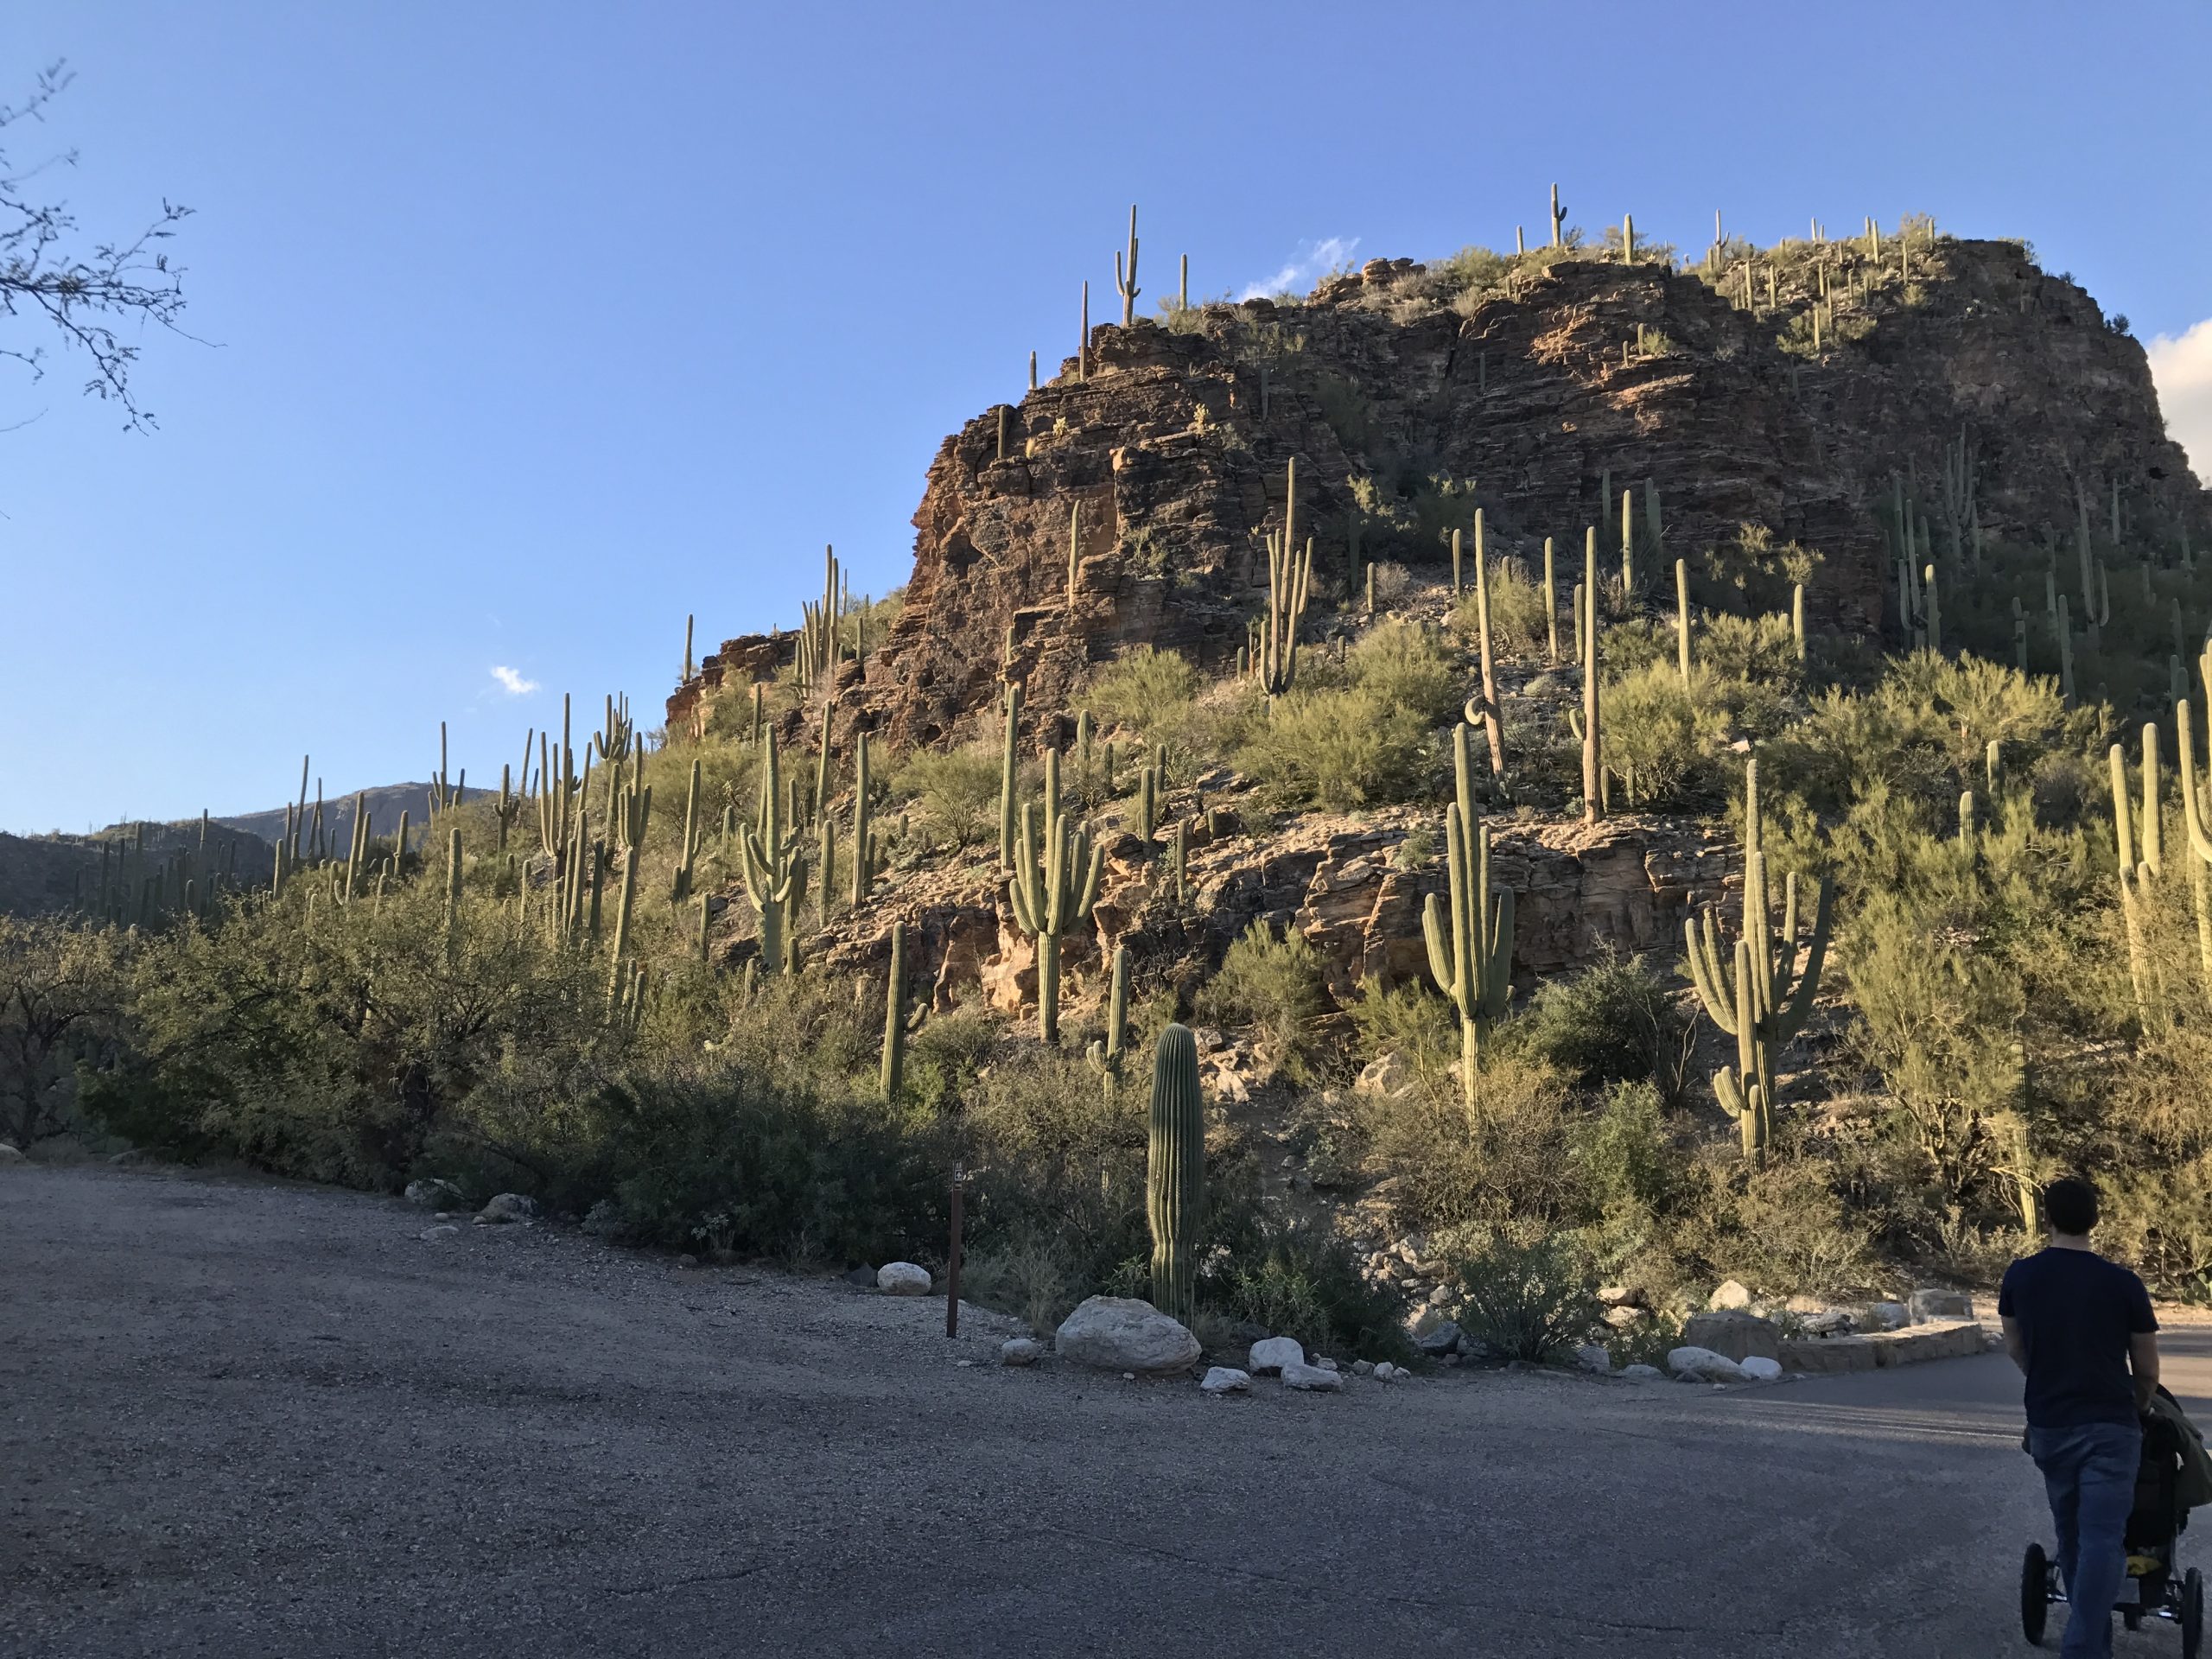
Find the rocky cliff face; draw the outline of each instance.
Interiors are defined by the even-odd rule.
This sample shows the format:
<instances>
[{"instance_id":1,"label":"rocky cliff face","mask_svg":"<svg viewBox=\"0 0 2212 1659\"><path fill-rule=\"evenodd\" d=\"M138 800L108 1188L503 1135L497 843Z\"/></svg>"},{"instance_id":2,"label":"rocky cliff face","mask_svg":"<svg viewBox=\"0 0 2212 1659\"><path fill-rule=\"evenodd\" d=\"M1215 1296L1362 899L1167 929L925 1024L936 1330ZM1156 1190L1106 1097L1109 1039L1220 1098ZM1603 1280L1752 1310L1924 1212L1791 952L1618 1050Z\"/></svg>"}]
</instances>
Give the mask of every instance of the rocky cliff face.
<instances>
[{"instance_id":1,"label":"rocky cliff face","mask_svg":"<svg viewBox=\"0 0 2212 1659\"><path fill-rule=\"evenodd\" d=\"M1323 592L1352 583L1354 518L1365 557L1438 559L1436 479L1473 492L1446 504L1459 524L1484 507L1491 550L1535 554L1547 535L1571 561L1610 494L1656 482L1670 554L1732 541L1748 523L1825 555L1808 602L1817 621L1864 630L1882 626L1885 556L1878 512L1896 473L1913 473L1932 495L1947 447L1964 437L1975 453L1980 523L1999 536L2072 524L2077 482L2101 518L2114 485L2131 523L2153 534L2212 517L2179 448L2165 437L2145 356L2079 287L2037 270L2017 243L1943 240L1913 254L1910 282L1853 245L1828 244L1831 310L1820 350L1810 349L1809 315L1821 279L1808 250L1782 271L1770 307L1761 270L1748 310L1738 283L1586 257L1514 272L1489 286L1459 289L1411 261L1376 262L1293 304L1259 300L1095 330L1088 376L1075 363L1005 410L988 410L946 441L928 473L904 613L864 670L847 669L841 719L872 726L898 744L943 742L994 699L1004 669L1023 679L1032 711L1058 709L1092 665L1136 645L1181 650L1217 670L1232 658L1266 580L1259 533L1283 524L1287 462L1297 459L1297 533L1313 537ZM670 702L672 728L735 663L749 677L775 657L759 638L733 642Z\"/></svg>"}]
</instances>

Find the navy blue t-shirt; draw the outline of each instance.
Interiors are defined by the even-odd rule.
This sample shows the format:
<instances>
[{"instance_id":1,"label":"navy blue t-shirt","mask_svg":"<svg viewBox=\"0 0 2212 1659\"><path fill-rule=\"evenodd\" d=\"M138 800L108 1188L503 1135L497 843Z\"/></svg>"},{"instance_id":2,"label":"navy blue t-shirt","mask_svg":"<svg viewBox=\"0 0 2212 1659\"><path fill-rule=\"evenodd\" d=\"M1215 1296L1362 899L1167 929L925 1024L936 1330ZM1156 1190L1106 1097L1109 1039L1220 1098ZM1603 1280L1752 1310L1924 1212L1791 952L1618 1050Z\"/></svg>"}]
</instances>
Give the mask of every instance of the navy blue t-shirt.
<instances>
[{"instance_id":1,"label":"navy blue t-shirt","mask_svg":"<svg viewBox=\"0 0 2212 1659\"><path fill-rule=\"evenodd\" d=\"M2003 1277L1999 1306L2000 1315L2018 1321L2024 1338L2027 1361L2024 1402L2027 1421L2033 1427L2062 1428L2102 1422L2133 1424L2139 1418L2128 1361L2129 1338L2158 1329L2146 1288L2137 1274L2088 1250L2049 1249L2012 1262Z\"/></svg>"}]
</instances>

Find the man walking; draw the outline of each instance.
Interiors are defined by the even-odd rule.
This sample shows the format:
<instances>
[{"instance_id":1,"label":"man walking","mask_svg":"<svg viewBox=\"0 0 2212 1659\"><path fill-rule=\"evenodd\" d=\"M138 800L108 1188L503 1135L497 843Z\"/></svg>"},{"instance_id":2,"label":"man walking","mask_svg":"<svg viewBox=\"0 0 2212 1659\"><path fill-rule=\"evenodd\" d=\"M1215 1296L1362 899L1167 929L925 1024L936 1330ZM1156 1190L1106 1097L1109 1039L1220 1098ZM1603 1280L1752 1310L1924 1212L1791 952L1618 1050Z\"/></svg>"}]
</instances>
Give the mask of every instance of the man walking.
<instances>
[{"instance_id":1,"label":"man walking","mask_svg":"<svg viewBox=\"0 0 2212 1659\"><path fill-rule=\"evenodd\" d=\"M2088 1238L2099 1218L2098 1195L2087 1181L2069 1178L2050 1183L2041 1196L2050 1232L2048 1249L2012 1262L2002 1280L1999 1309L2007 1352L2024 1374L2030 1452L2044 1476L2056 1534L2057 1558L2070 1609L2061 1651L2064 1659L2106 1659L2112 1652L2111 1611L2125 1577L2124 1530L2133 1502L2141 1451L2140 1412L2152 1399L2159 1376L2155 1320L2146 1288L2137 1275L2094 1253Z\"/></svg>"}]
</instances>

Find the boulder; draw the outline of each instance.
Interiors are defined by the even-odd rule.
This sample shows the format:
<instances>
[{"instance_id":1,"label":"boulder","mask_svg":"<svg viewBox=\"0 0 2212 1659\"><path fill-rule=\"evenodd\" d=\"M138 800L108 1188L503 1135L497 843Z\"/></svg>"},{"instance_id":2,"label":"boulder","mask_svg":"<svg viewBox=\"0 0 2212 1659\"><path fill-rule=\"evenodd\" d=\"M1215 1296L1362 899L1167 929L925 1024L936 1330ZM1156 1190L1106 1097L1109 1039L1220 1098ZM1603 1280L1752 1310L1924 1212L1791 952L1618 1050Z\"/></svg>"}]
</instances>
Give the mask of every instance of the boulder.
<instances>
[{"instance_id":1,"label":"boulder","mask_svg":"<svg viewBox=\"0 0 2212 1659\"><path fill-rule=\"evenodd\" d=\"M1095 1295L1079 1305L1058 1328L1055 1349L1065 1357L1102 1369L1128 1372L1170 1371L1186 1368L1200 1358L1201 1344L1185 1325L1141 1300Z\"/></svg>"},{"instance_id":2,"label":"boulder","mask_svg":"<svg viewBox=\"0 0 2212 1659\"><path fill-rule=\"evenodd\" d=\"M1904 1304L1893 1301L1882 1301L1874 1304L1868 1309L1870 1319L1875 1327L1881 1330L1898 1330L1911 1323L1910 1309Z\"/></svg>"},{"instance_id":3,"label":"boulder","mask_svg":"<svg viewBox=\"0 0 2212 1659\"><path fill-rule=\"evenodd\" d=\"M1351 1368L1352 1374L1356 1376L1367 1376L1374 1374L1377 1368L1370 1362L1362 1359L1355 1362Z\"/></svg>"},{"instance_id":4,"label":"boulder","mask_svg":"<svg viewBox=\"0 0 2212 1659\"><path fill-rule=\"evenodd\" d=\"M1641 1381L1661 1380L1664 1375L1656 1368L1644 1363L1637 1363L1624 1366L1618 1374L1622 1378Z\"/></svg>"},{"instance_id":5,"label":"boulder","mask_svg":"<svg viewBox=\"0 0 2212 1659\"><path fill-rule=\"evenodd\" d=\"M1300 1363L1285 1365L1282 1370L1282 1381L1287 1388L1307 1391L1340 1391L1345 1385L1344 1375L1336 1370Z\"/></svg>"},{"instance_id":6,"label":"boulder","mask_svg":"<svg viewBox=\"0 0 2212 1659\"><path fill-rule=\"evenodd\" d=\"M464 1195L454 1184L441 1179L429 1178L410 1181L404 1188L404 1196L409 1202L434 1211L464 1207L466 1201Z\"/></svg>"},{"instance_id":7,"label":"boulder","mask_svg":"<svg viewBox=\"0 0 2212 1659\"><path fill-rule=\"evenodd\" d=\"M1849 1313L1840 1309L1824 1308L1820 1311L1802 1315L1800 1326L1808 1336L1815 1338L1834 1338L1852 1334L1855 1327L1853 1318Z\"/></svg>"},{"instance_id":8,"label":"boulder","mask_svg":"<svg viewBox=\"0 0 2212 1659\"><path fill-rule=\"evenodd\" d=\"M1411 1068L1401 1055L1393 1050L1384 1053L1363 1068L1354 1085L1355 1092L1363 1095L1393 1097L1411 1088L1415 1081Z\"/></svg>"},{"instance_id":9,"label":"boulder","mask_svg":"<svg viewBox=\"0 0 2212 1659\"><path fill-rule=\"evenodd\" d=\"M1783 1367L1777 1359L1754 1355L1739 1361L1739 1368L1746 1377L1754 1381L1769 1382L1779 1380L1783 1374Z\"/></svg>"},{"instance_id":10,"label":"boulder","mask_svg":"<svg viewBox=\"0 0 2212 1659\"><path fill-rule=\"evenodd\" d=\"M24 1154L12 1144L0 1141L0 1164L9 1164L24 1161Z\"/></svg>"},{"instance_id":11,"label":"boulder","mask_svg":"<svg viewBox=\"0 0 2212 1659\"><path fill-rule=\"evenodd\" d=\"M1461 1328L1453 1321L1445 1320L1415 1338L1415 1344L1423 1353L1434 1357L1450 1354L1459 1350L1462 1338Z\"/></svg>"},{"instance_id":12,"label":"boulder","mask_svg":"<svg viewBox=\"0 0 2212 1659\"><path fill-rule=\"evenodd\" d=\"M1410 1372L1389 1362L1379 1362L1372 1367L1371 1374L1376 1379L1387 1382L1404 1380L1411 1376Z\"/></svg>"},{"instance_id":13,"label":"boulder","mask_svg":"<svg viewBox=\"0 0 2212 1659\"><path fill-rule=\"evenodd\" d=\"M1681 1333L1683 1344L1718 1353L1737 1362L1752 1355L1776 1359L1780 1354L1781 1333L1774 1323L1744 1311L1719 1311L1694 1315L1684 1324Z\"/></svg>"},{"instance_id":14,"label":"boulder","mask_svg":"<svg viewBox=\"0 0 2212 1659\"><path fill-rule=\"evenodd\" d=\"M1035 1365L1045 1352L1043 1344L1033 1338L1020 1337L1008 1339L1001 1344L1000 1357L1002 1366L1022 1367Z\"/></svg>"},{"instance_id":15,"label":"boulder","mask_svg":"<svg viewBox=\"0 0 2212 1659\"><path fill-rule=\"evenodd\" d=\"M1974 1319L1975 1315L1972 1297L1967 1293L1936 1287L1922 1287L1911 1291L1908 1304L1910 1320L1914 1325Z\"/></svg>"},{"instance_id":16,"label":"boulder","mask_svg":"<svg viewBox=\"0 0 2212 1659\"><path fill-rule=\"evenodd\" d=\"M1714 1382L1739 1382L1746 1380L1745 1372L1734 1359L1694 1344L1677 1347L1668 1355L1668 1370L1683 1381Z\"/></svg>"},{"instance_id":17,"label":"boulder","mask_svg":"<svg viewBox=\"0 0 2212 1659\"><path fill-rule=\"evenodd\" d=\"M861 1263L848 1270L842 1276L843 1281L857 1288L874 1289L878 1288L878 1268Z\"/></svg>"},{"instance_id":18,"label":"boulder","mask_svg":"<svg viewBox=\"0 0 2212 1659\"><path fill-rule=\"evenodd\" d=\"M494 1195L474 1217L478 1225L488 1225L534 1223L538 1218L539 1208L537 1200L526 1195L508 1192Z\"/></svg>"},{"instance_id":19,"label":"boulder","mask_svg":"<svg viewBox=\"0 0 2212 1659\"><path fill-rule=\"evenodd\" d=\"M1609 1308L1621 1307L1643 1308L1646 1306L1646 1293L1640 1287L1624 1285L1609 1285L1599 1287L1596 1294L1599 1302Z\"/></svg>"},{"instance_id":20,"label":"boulder","mask_svg":"<svg viewBox=\"0 0 2212 1659\"><path fill-rule=\"evenodd\" d=\"M1251 1377L1246 1371L1231 1368L1215 1366L1209 1368L1198 1384L1203 1391L1210 1395L1224 1395L1232 1393L1248 1393L1251 1386Z\"/></svg>"},{"instance_id":21,"label":"boulder","mask_svg":"<svg viewBox=\"0 0 2212 1659\"><path fill-rule=\"evenodd\" d=\"M917 1264L905 1262L892 1262L877 1269L874 1278L875 1286L881 1293L895 1295L927 1295L932 1288L932 1279L928 1271Z\"/></svg>"},{"instance_id":22,"label":"boulder","mask_svg":"<svg viewBox=\"0 0 2212 1659\"><path fill-rule=\"evenodd\" d=\"M1750 1306L1753 1300L1751 1292L1739 1281L1732 1279L1724 1281L1715 1288L1708 1299L1707 1308L1717 1311L1745 1310Z\"/></svg>"},{"instance_id":23,"label":"boulder","mask_svg":"<svg viewBox=\"0 0 2212 1659\"><path fill-rule=\"evenodd\" d=\"M1619 1305L1606 1308L1603 1321L1610 1327L1616 1330L1627 1330L1635 1327L1650 1316L1647 1309L1627 1305Z\"/></svg>"},{"instance_id":24,"label":"boulder","mask_svg":"<svg viewBox=\"0 0 2212 1659\"><path fill-rule=\"evenodd\" d=\"M1613 1368L1608 1349L1601 1344L1586 1344L1577 1347L1574 1351L1577 1363L1582 1369L1600 1375L1610 1375Z\"/></svg>"},{"instance_id":25,"label":"boulder","mask_svg":"<svg viewBox=\"0 0 2212 1659\"><path fill-rule=\"evenodd\" d=\"M1280 1372L1286 1365L1303 1363L1305 1357L1303 1347L1295 1338L1278 1336L1265 1338L1251 1344L1248 1356L1248 1368L1253 1375L1267 1375Z\"/></svg>"}]
</instances>

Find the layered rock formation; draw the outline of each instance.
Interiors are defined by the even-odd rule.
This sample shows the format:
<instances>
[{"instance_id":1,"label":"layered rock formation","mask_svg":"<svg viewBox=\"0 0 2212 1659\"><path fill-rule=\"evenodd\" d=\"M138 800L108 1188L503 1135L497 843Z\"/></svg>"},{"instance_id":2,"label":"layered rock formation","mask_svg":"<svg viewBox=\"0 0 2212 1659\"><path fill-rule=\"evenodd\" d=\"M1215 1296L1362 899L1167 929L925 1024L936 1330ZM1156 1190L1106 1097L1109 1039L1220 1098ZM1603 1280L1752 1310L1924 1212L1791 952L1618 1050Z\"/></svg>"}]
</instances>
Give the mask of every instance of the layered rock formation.
<instances>
[{"instance_id":1,"label":"layered rock formation","mask_svg":"<svg viewBox=\"0 0 2212 1659\"><path fill-rule=\"evenodd\" d=\"M1402 528L1428 480L1472 483L1458 518L1482 505L1493 548L1532 553L1548 534L1571 560L1610 493L1656 481L1672 552L1732 541L1747 523L1821 551L1827 563L1808 600L1816 621L1865 630L1881 626L1885 569L1878 510L1896 473L1916 473L1931 494L1948 446L1964 436L1976 454L1980 522L1999 535L2072 524L2077 484L2101 514L2115 484L2131 522L2152 532L2207 522L2206 498L2163 428L2144 353L2073 283L2039 271L2018 243L1941 240L1859 297L1858 245L1830 245L1833 308L1820 352L1805 338L1818 279L1809 258L1787 270L1771 309L1756 282L1754 311L1694 275L1589 257L1517 270L1496 287L1460 289L1409 261L1375 262L1294 303L1260 300L1095 329L1088 375L1073 361L1016 404L985 411L946 441L929 471L903 614L862 671L849 668L842 714L904 744L944 742L993 700L1002 670L1024 680L1032 711L1056 709L1093 664L1139 644L1180 650L1215 670L1232 658L1265 577L1259 533L1284 522L1287 462L1297 459L1299 537L1313 536L1324 592L1354 580L1350 525L1361 520L1366 556L1440 557L1430 525L1420 546ZM726 673L765 673L775 650L758 637L731 643L670 703L673 728Z\"/></svg>"}]
</instances>

